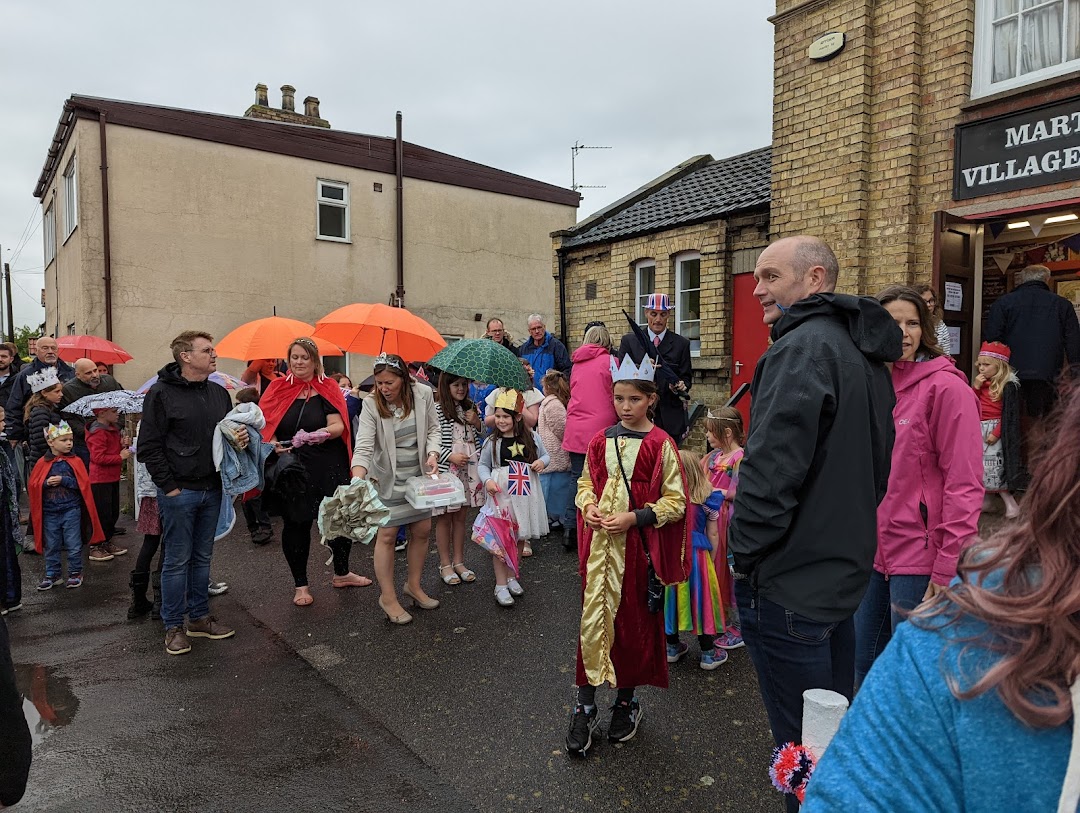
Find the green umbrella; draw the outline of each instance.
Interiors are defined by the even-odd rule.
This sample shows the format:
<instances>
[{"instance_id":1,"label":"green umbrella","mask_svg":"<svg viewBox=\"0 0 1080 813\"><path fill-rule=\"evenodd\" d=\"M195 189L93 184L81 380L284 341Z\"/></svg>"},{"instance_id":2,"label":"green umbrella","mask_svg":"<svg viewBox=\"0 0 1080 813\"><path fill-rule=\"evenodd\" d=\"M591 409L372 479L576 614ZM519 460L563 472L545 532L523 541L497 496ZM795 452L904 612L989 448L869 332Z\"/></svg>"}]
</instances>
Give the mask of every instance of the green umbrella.
<instances>
[{"instance_id":1,"label":"green umbrella","mask_svg":"<svg viewBox=\"0 0 1080 813\"><path fill-rule=\"evenodd\" d=\"M465 339L450 343L447 347L439 351L427 364L442 371L500 387L512 388L521 391L532 389L533 384L525 372L519 358L500 344L487 338L477 339Z\"/></svg>"}]
</instances>

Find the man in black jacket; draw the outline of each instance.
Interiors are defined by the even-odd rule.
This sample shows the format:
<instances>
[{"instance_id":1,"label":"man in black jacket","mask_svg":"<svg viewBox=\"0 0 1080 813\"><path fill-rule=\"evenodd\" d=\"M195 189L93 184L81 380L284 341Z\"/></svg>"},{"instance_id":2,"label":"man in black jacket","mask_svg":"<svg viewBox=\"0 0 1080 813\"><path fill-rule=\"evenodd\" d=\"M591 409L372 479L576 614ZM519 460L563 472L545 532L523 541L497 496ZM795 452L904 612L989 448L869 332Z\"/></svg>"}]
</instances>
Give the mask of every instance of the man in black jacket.
<instances>
[{"instance_id":1,"label":"man in black jacket","mask_svg":"<svg viewBox=\"0 0 1080 813\"><path fill-rule=\"evenodd\" d=\"M25 791L32 757L31 751L32 743L30 732L23 712L23 700L16 683L15 671L10 654L8 632L5 622L0 618L0 808L16 804L22 797Z\"/></svg>"},{"instance_id":2,"label":"man in black jacket","mask_svg":"<svg viewBox=\"0 0 1080 813\"><path fill-rule=\"evenodd\" d=\"M1026 417L1037 420L1050 413L1057 400L1057 384L1067 358L1071 378L1080 377L1080 325L1072 303L1051 291L1048 284L1051 272L1043 265L1029 265L1021 271L1021 284L1014 290L994 302L990 309L984 331L984 340L1003 342L1011 349L1011 364L1016 370L1021 383L1020 394Z\"/></svg>"},{"instance_id":3,"label":"man in black jacket","mask_svg":"<svg viewBox=\"0 0 1080 813\"><path fill-rule=\"evenodd\" d=\"M773 343L758 362L751 388L750 434L741 468L729 538L736 573L735 592L744 638L759 677L763 698L776 743L801 742L802 692L810 688L830 689L852 698L854 677L854 614L868 585L877 542L876 510L887 489L894 433L892 415L895 398L886 363L901 357L901 332L887 311L874 300L833 293L839 268L832 250L820 239L802 236L775 241L759 255L754 274L758 283L754 293L762 305ZM797 801L789 795L788 810L798 810Z\"/></svg>"},{"instance_id":4,"label":"man in black jacket","mask_svg":"<svg viewBox=\"0 0 1080 813\"><path fill-rule=\"evenodd\" d=\"M66 363L59 359L57 339L45 336L38 339L36 357L32 362L24 366L14 378L6 405L7 435L12 446L28 438L23 419L23 411L31 393L28 376L46 367L56 367L58 380L62 383L74 378L74 370Z\"/></svg>"},{"instance_id":5,"label":"man in black jacket","mask_svg":"<svg viewBox=\"0 0 1080 813\"><path fill-rule=\"evenodd\" d=\"M87 358L81 358L74 362L74 378L66 382L62 389L63 395L57 407L61 410L83 397L95 394L122 390L120 385L111 375L99 373L96 362ZM87 419L66 413L65 417L72 430L74 441L73 451L84 463L89 471L90 460L89 451L86 445L85 434Z\"/></svg>"},{"instance_id":6,"label":"man in black jacket","mask_svg":"<svg viewBox=\"0 0 1080 813\"><path fill-rule=\"evenodd\" d=\"M212 443L215 427L232 407L227 390L207 379L216 369L216 356L210 334L190 330L177 336L170 345L175 361L160 369L158 378L145 397L137 452L157 487L163 550L161 615L166 629L165 646L168 655L183 655L191 650L189 637L203 637L216 640L231 637L235 632L208 614L208 587L214 538L222 500L221 481L213 460ZM242 432L241 445L246 444L246 432Z\"/></svg>"},{"instance_id":7,"label":"man in black jacket","mask_svg":"<svg viewBox=\"0 0 1080 813\"><path fill-rule=\"evenodd\" d=\"M488 320L486 327L486 337L501 345L516 356L519 355L518 348L509 337L504 327L503 321L496 316Z\"/></svg>"}]
</instances>

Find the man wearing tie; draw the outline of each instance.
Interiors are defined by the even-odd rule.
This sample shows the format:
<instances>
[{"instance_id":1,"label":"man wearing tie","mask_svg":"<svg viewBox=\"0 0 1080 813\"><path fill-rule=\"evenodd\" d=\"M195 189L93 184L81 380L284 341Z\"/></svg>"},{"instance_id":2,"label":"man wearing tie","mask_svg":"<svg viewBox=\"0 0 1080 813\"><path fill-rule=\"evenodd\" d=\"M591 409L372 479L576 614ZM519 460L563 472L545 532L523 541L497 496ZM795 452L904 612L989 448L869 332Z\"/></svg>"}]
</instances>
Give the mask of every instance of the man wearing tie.
<instances>
[{"instance_id":1,"label":"man wearing tie","mask_svg":"<svg viewBox=\"0 0 1080 813\"><path fill-rule=\"evenodd\" d=\"M659 401L654 422L670 435L677 443L681 441L688 427L686 406L679 394L688 392L692 384L692 370L690 344L689 340L667 329L671 308L668 295L661 293L652 293L646 299L645 314L647 322L647 335L658 352L661 364L677 375L679 382L665 387L660 383ZM622 337L619 349L619 359L629 354L638 365L646 353L640 340L632 331Z\"/></svg>"}]
</instances>

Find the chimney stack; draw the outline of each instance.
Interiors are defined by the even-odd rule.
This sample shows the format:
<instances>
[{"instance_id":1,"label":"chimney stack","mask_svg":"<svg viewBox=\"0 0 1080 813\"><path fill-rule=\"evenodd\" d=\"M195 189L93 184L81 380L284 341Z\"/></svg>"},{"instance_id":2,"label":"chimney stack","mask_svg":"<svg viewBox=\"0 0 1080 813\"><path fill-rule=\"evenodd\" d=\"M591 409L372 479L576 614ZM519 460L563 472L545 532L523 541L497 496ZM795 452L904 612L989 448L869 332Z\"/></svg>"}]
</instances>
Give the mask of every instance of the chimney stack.
<instances>
[{"instance_id":1,"label":"chimney stack","mask_svg":"<svg viewBox=\"0 0 1080 813\"><path fill-rule=\"evenodd\" d=\"M304 115L310 117L318 119L320 118L319 105L319 99L313 96L309 96L304 99Z\"/></svg>"},{"instance_id":2,"label":"chimney stack","mask_svg":"<svg viewBox=\"0 0 1080 813\"><path fill-rule=\"evenodd\" d=\"M281 109L288 112L295 112L295 87L288 85L283 85L281 88L282 98Z\"/></svg>"},{"instance_id":3,"label":"chimney stack","mask_svg":"<svg viewBox=\"0 0 1080 813\"><path fill-rule=\"evenodd\" d=\"M268 87L264 84L256 84L255 91L256 96L254 105L266 107L268 106Z\"/></svg>"}]
</instances>

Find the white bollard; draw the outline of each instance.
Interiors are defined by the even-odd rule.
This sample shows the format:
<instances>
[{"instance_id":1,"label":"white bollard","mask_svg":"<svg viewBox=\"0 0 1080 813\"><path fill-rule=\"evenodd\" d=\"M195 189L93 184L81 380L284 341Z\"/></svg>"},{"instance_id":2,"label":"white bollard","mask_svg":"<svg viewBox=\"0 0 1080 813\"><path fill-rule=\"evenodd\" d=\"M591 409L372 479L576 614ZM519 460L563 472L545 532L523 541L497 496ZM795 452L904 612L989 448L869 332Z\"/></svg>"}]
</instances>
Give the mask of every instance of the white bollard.
<instances>
[{"instance_id":1,"label":"white bollard","mask_svg":"<svg viewBox=\"0 0 1080 813\"><path fill-rule=\"evenodd\" d=\"M803 744L813 755L816 762L820 760L839 727L841 721L849 706L848 700L841 694L826 689L810 689L803 692L804 702L802 724L802 736Z\"/></svg>"}]
</instances>

